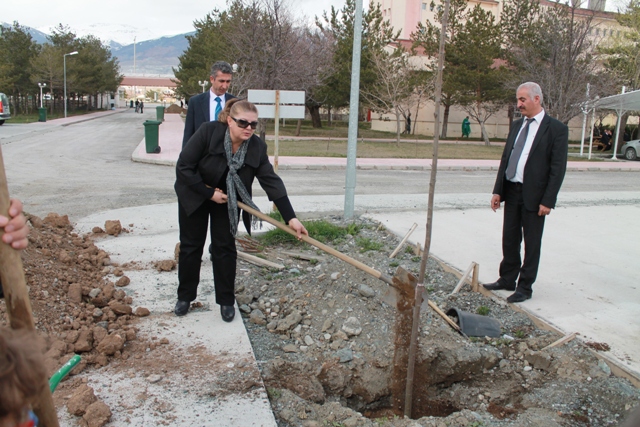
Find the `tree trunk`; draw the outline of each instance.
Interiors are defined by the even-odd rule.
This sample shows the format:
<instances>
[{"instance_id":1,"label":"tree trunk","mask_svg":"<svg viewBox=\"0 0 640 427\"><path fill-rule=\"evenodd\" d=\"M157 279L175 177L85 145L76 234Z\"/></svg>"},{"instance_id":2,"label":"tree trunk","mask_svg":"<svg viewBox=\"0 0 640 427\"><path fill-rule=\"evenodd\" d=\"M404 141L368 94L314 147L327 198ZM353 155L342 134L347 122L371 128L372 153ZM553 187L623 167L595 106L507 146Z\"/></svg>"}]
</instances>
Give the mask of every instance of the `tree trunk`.
<instances>
[{"instance_id":1,"label":"tree trunk","mask_svg":"<svg viewBox=\"0 0 640 427\"><path fill-rule=\"evenodd\" d=\"M327 109L328 115L327 113L328 117L327 123L330 128L333 124L332 117L332 109L333 108L329 107Z\"/></svg>"},{"instance_id":2,"label":"tree trunk","mask_svg":"<svg viewBox=\"0 0 640 427\"><path fill-rule=\"evenodd\" d=\"M450 110L450 105L446 104L445 103L444 108L442 128L442 129L440 137L441 138L443 139L447 137L448 125L448 121Z\"/></svg>"},{"instance_id":3,"label":"tree trunk","mask_svg":"<svg viewBox=\"0 0 640 427\"><path fill-rule=\"evenodd\" d=\"M485 143L485 146L490 146L490 141L485 128L485 122L483 121L478 121L478 122L480 125L481 129L482 137Z\"/></svg>"},{"instance_id":4,"label":"tree trunk","mask_svg":"<svg viewBox=\"0 0 640 427\"><path fill-rule=\"evenodd\" d=\"M399 148L400 141L401 127L400 119L401 115L396 106L395 116L396 114L396 146Z\"/></svg>"},{"instance_id":5,"label":"tree trunk","mask_svg":"<svg viewBox=\"0 0 640 427\"><path fill-rule=\"evenodd\" d=\"M319 110L319 105L315 105L313 106L309 106L307 107L309 111L311 117L312 123L313 128L321 128L322 126Z\"/></svg>"}]
</instances>

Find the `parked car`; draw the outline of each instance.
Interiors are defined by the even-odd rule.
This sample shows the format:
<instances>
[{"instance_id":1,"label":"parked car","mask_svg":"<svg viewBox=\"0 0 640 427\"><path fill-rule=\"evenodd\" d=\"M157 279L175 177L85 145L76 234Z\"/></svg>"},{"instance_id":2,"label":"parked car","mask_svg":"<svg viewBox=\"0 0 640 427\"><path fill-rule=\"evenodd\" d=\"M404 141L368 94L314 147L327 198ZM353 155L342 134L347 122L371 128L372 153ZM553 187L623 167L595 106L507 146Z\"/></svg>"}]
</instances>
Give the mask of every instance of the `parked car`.
<instances>
[{"instance_id":1,"label":"parked car","mask_svg":"<svg viewBox=\"0 0 640 427\"><path fill-rule=\"evenodd\" d=\"M620 149L620 155L624 156L625 159L630 160L636 160L640 151L640 138L635 140L627 141Z\"/></svg>"},{"instance_id":2,"label":"parked car","mask_svg":"<svg viewBox=\"0 0 640 427\"><path fill-rule=\"evenodd\" d=\"M10 111L9 100L7 96L3 93L0 93L0 125L4 124L4 121L11 118Z\"/></svg>"}]
</instances>

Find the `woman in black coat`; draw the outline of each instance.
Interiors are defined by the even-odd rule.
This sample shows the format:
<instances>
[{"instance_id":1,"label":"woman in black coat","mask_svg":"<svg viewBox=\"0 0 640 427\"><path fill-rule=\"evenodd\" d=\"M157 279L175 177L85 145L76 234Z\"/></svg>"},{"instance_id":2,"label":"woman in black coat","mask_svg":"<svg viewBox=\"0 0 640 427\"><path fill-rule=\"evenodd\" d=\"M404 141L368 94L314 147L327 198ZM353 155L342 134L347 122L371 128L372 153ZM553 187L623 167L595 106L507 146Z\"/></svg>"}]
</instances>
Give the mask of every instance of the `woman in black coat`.
<instances>
[{"instance_id":1,"label":"woman in black coat","mask_svg":"<svg viewBox=\"0 0 640 427\"><path fill-rule=\"evenodd\" d=\"M178 300L174 312L178 317L187 314L191 301L196 300L201 261L208 225L211 233L211 257L213 268L216 301L221 307L222 320L229 322L233 320L235 313L234 304L235 300L234 289L237 257L235 239L239 218L238 200L257 209L251 198L251 185L256 177L270 200L274 202L286 223L300 236L308 232L296 217L281 179L274 171L268 159L266 143L254 134L258 118L258 111L254 104L240 100L229 100L217 121L204 123L189 140L183 149L177 162L175 190L178 197L180 236L180 249L178 271ZM246 230L250 232L251 215L243 211L243 220Z\"/></svg>"}]
</instances>

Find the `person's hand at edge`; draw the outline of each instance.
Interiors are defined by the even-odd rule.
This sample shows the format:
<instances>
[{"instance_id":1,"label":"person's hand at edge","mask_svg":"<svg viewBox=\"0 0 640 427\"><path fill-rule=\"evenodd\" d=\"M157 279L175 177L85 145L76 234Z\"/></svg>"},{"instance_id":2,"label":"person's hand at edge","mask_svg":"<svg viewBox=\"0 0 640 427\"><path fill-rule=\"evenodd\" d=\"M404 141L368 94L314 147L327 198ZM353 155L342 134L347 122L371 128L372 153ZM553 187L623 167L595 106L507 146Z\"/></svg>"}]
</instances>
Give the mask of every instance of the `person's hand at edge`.
<instances>
[{"instance_id":1,"label":"person's hand at edge","mask_svg":"<svg viewBox=\"0 0 640 427\"><path fill-rule=\"evenodd\" d=\"M216 188L214 194L211 199L213 201L216 203L221 204L227 203L228 199L228 196L221 190L222 189Z\"/></svg>"},{"instance_id":2,"label":"person's hand at edge","mask_svg":"<svg viewBox=\"0 0 640 427\"><path fill-rule=\"evenodd\" d=\"M16 199L10 199L9 215L10 219L0 214L0 227L4 227L4 233L2 237L2 241L7 244L11 245L11 247L18 250L25 249L28 244L28 238L29 228L27 225L27 221L23 213L23 206L20 200Z\"/></svg>"},{"instance_id":3,"label":"person's hand at edge","mask_svg":"<svg viewBox=\"0 0 640 427\"><path fill-rule=\"evenodd\" d=\"M491 208L494 212L498 209L499 209L501 201L500 195L496 194L494 194L491 199L490 205L491 203Z\"/></svg>"},{"instance_id":4,"label":"person's hand at edge","mask_svg":"<svg viewBox=\"0 0 640 427\"><path fill-rule=\"evenodd\" d=\"M289 227L296 231L298 240L301 240L302 233L303 234L308 236L308 232L304 226L297 218L292 218L288 223Z\"/></svg>"},{"instance_id":5,"label":"person's hand at edge","mask_svg":"<svg viewBox=\"0 0 640 427\"><path fill-rule=\"evenodd\" d=\"M545 206L540 204L539 207L538 217L539 216L545 216L550 214L551 210L551 209Z\"/></svg>"}]
</instances>

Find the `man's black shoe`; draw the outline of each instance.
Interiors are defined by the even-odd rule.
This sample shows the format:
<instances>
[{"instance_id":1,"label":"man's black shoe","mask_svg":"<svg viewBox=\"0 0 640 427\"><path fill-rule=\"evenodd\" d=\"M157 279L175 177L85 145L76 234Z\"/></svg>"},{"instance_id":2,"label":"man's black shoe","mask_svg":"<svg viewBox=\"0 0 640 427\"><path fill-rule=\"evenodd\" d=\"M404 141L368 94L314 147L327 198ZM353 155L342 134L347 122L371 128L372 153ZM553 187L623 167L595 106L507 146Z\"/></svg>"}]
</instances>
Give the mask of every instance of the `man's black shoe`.
<instances>
[{"instance_id":1,"label":"man's black shoe","mask_svg":"<svg viewBox=\"0 0 640 427\"><path fill-rule=\"evenodd\" d=\"M234 319L235 313L235 309L233 305L229 306L221 305L220 310L221 316L224 322L230 322Z\"/></svg>"},{"instance_id":2,"label":"man's black shoe","mask_svg":"<svg viewBox=\"0 0 640 427\"><path fill-rule=\"evenodd\" d=\"M190 302L177 300L178 301L175 306L174 312L176 316L182 316L186 315L188 311L190 306Z\"/></svg>"},{"instance_id":3,"label":"man's black shoe","mask_svg":"<svg viewBox=\"0 0 640 427\"><path fill-rule=\"evenodd\" d=\"M483 287L488 290L494 291L495 290L504 290L515 291L516 288L514 284L514 286L508 286L499 281L495 281L497 282L486 284L484 284Z\"/></svg>"},{"instance_id":4,"label":"man's black shoe","mask_svg":"<svg viewBox=\"0 0 640 427\"><path fill-rule=\"evenodd\" d=\"M532 297L521 292L516 291L516 292L511 295L507 298L507 302L512 303L516 303L523 302L531 298Z\"/></svg>"}]
</instances>

